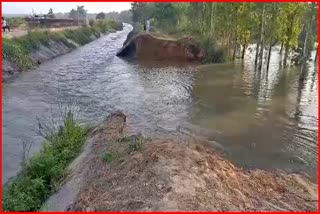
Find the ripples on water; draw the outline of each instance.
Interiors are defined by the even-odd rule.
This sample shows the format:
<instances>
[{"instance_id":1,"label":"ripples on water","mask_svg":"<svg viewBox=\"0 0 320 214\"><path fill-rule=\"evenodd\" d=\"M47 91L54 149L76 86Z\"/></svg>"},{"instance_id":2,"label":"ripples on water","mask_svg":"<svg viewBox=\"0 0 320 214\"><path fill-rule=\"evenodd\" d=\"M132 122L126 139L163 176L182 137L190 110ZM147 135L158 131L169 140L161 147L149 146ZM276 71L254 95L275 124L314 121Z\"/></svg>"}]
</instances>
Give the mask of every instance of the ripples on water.
<instances>
[{"instance_id":1,"label":"ripples on water","mask_svg":"<svg viewBox=\"0 0 320 214\"><path fill-rule=\"evenodd\" d=\"M317 69L311 62L307 80L302 84L298 84L298 69L292 68L286 71L279 69L276 55L275 54L269 72L254 72L251 62L245 62L244 67L240 64L230 65L208 65L199 67L180 65L167 65L163 63L145 63L129 62L115 56L131 28L127 25L123 31L110 34L72 52L41 65L37 70L24 73L11 81L3 89L3 125L3 183L17 172L21 157L22 141L34 142L33 153L41 148L42 140L35 133L37 116L56 116L58 103L74 103L78 110L78 117L81 122L95 124L100 123L109 112L120 109L128 115L129 126L132 131L142 131L144 135L167 136L179 127L193 127L187 124L193 124L207 130L206 135L222 144L229 152L228 157L236 163L247 167L278 168L292 170L302 170L315 174L318 161L317 151L318 125L318 82Z\"/></svg>"}]
</instances>

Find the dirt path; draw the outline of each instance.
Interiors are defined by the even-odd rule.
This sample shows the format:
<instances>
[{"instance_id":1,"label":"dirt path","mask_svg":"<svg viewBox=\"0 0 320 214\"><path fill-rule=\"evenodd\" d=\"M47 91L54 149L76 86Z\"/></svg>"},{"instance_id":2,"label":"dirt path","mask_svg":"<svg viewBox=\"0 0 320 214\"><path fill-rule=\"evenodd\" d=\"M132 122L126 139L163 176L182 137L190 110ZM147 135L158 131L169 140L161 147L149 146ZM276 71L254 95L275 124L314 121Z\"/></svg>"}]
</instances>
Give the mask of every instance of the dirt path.
<instances>
[{"instance_id":1,"label":"dirt path","mask_svg":"<svg viewBox=\"0 0 320 214\"><path fill-rule=\"evenodd\" d=\"M136 135L124 137L126 118L124 114L117 112L109 116L101 127L95 131L89 145L89 149L85 149L85 157L73 165L74 171L72 179L82 180L78 183L77 196L70 201L70 206L64 208L75 211L254 211L289 211L316 211L318 198L317 185L311 182L307 175L289 174L282 172L270 172L262 170L245 170L235 166L227 160L206 140L182 135L174 139L160 139L156 140L146 139L140 135Z\"/></svg>"},{"instance_id":2,"label":"dirt path","mask_svg":"<svg viewBox=\"0 0 320 214\"><path fill-rule=\"evenodd\" d=\"M5 38L9 38L20 37L28 34L28 30L27 29L13 28L15 29L11 29L10 32L2 32L2 37ZM55 32L62 31L68 29L75 29L81 27L79 26L71 26L73 27L68 27L54 28L50 28L38 29L36 30L44 31L49 30L47 31Z\"/></svg>"}]
</instances>

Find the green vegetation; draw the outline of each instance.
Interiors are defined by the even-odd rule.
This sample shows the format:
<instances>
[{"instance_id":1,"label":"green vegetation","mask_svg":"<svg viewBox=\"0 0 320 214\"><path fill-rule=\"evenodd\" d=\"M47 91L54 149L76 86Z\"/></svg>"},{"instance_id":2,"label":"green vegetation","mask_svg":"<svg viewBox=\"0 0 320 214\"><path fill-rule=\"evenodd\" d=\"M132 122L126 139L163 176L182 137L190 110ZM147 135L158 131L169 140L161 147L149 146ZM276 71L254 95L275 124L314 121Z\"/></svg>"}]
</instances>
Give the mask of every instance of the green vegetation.
<instances>
[{"instance_id":1,"label":"green vegetation","mask_svg":"<svg viewBox=\"0 0 320 214\"><path fill-rule=\"evenodd\" d=\"M71 40L75 42L80 45L84 45L94 40L92 36L98 37L100 36L98 31L95 30L97 29L90 27L83 27L78 29L72 30L65 30L63 33L66 38Z\"/></svg>"},{"instance_id":2,"label":"green vegetation","mask_svg":"<svg viewBox=\"0 0 320 214\"><path fill-rule=\"evenodd\" d=\"M45 145L42 151L24 164L23 169L20 176L6 187L3 193L3 211L34 211L38 210L51 193L55 191L60 181L63 177L67 166L80 152L88 134L89 128L78 125L74 119L73 114L70 110L65 116L63 126L61 126L58 132L50 134L46 138ZM46 126L42 124L41 127Z\"/></svg>"},{"instance_id":3,"label":"green vegetation","mask_svg":"<svg viewBox=\"0 0 320 214\"><path fill-rule=\"evenodd\" d=\"M24 47L17 43L13 42L10 39L4 38L2 40L2 58L6 60L8 60L17 65L22 69L30 69L33 65L34 64L30 57L29 58L29 53Z\"/></svg>"},{"instance_id":4,"label":"green vegetation","mask_svg":"<svg viewBox=\"0 0 320 214\"><path fill-rule=\"evenodd\" d=\"M8 23L8 24L11 28L15 28L23 26L26 26L27 24L26 20L22 17L11 17L6 19Z\"/></svg>"},{"instance_id":5,"label":"green vegetation","mask_svg":"<svg viewBox=\"0 0 320 214\"><path fill-rule=\"evenodd\" d=\"M263 59L267 58L267 70L270 59L272 46L281 45L281 53L284 53L282 64L286 67L290 51L295 51L299 53L299 63L303 63L310 57L310 53L313 48L313 44L317 41L318 35L317 23L318 17L318 3L254 3L250 2L238 3L207 3L203 2L185 3L140 3L134 2L131 9L133 21L142 24L147 20L151 20L152 26L165 33L186 36L191 36L207 47L206 51L211 53L215 50L219 50L220 54L225 54L227 59L231 60L235 60L237 52L241 51L240 58L244 58L245 51L249 44L257 44L255 62L256 68L263 69ZM210 61L216 57L218 53L215 53L206 60Z\"/></svg>"},{"instance_id":6,"label":"green vegetation","mask_svg":"<svg viewBox=\"0 0 320 214\"><path fill-rule=\"evenodd\" d=\"M134 152L139 151L143 148L143 145L151 139L145 138L140 134L136 135L135 135L124 137L123 138L118 140L119 141L110 142L106 152L104 153L102 158L106 163L110 163L114 161L119 161L123 160L123 157Z\"/></svg>"},{"instance_id":7,"label":"green vegetation","mask_svg":"<svg viewBox=\"0 0 320 214\"><path fill-rule=\"evenodd\" d=\"M86 44L90 42L95 38L100 37L100 33L105 33L109 31L120 30L122 29L122 24L111 20L99 20L98 22L94 23L92 27L82 27L77 29L67 30L59 32L51 32L47 30L40 30L40 29L29 32L27 35L21 37L9 39L7 38L3 38L2 49L3 47L2 54L3 59L7 60L13 63L23 70L29 69L37 63L32 61L30 54L34 51L38 50L40 46L45 46L50 48L50 41L62 42L66 45L71 48L76 47L68 40L71 40L80 45Z\"/></svg>"},{"instance_id":8,"label":"green vegetation","mask_svg":"<svg viewBox=\"0 0 320 214\"><path fill-rule=\"evenodd\" d=\"M116 152L106 152L103 157L103 160L108 163L113 162L111 161L118 160L120 158L120 154Z\"/></svg>"},{"instance_id":9,"label":"green vegetation","mask_svg":"<svg viewBox=\"0 0 320 214\"><path fill-rule=\"evenodd\" d=\"M113 21L114 20L107 20L109 21L103 20L97 20L94 24L93 26L96 30L100 32L105 33L108 31L113 30L121 30L122 28L122 23Z\"/></svg>"}]
</instances>

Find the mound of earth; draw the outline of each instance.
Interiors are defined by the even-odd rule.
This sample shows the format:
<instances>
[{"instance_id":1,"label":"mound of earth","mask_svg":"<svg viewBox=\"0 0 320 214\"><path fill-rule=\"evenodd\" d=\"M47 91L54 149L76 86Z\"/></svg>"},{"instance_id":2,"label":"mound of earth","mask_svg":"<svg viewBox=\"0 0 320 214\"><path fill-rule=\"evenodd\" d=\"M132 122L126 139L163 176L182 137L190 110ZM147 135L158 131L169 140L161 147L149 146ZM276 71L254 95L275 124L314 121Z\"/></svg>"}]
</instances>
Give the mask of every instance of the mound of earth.
<instances>
[{"instance_id":1,"label":"mound of earth","mask_svg":"<svg viewBox=\"0 0 320 214\"><path fill-rule=\"evenodd\" d=\"M82 180L79 191L73 203L67 210L74 211L183 211L243 211L254 210L261 211L276 210L281 211L285 210L316 211L317 207L318 194L316 184L312 183L306 175L288 174L281 172L269 172L262 170L246 170L237 167L224 158L206 141L184 136L171 139L147 139L140 135L125 136L126 128L126 116L120 112L116 112L107 117L103 125L95 131L91 139L87 156L82 161L78 162L78 168L81 168Z\"/></svg>"},{"instance_id":2,"label":"mound of earth","mask_svg":"<svg viewBox=\"0 0 320 214\"><path fill-rule=\"evenodd\" d=\"M156 35L149 33L142 33L132 37L129 41L126 41L124 45L121 49L117 54L117 56L135 58L146 60L164 60L185 62L194 61L201 61L204 57L204 52L195 41L191 38L184 38L179 40L157 37Z\"/></svg>"}]
</instances>

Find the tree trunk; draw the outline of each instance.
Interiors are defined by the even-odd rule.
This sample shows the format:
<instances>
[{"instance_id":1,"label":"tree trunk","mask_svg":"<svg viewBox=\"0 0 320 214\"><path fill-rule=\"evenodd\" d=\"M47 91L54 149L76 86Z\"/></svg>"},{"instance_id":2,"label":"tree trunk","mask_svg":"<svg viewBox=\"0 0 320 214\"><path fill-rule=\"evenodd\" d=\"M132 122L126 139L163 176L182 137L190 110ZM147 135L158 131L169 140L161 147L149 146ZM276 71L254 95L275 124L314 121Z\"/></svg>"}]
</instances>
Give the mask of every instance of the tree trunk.
<instances>
[{"instance_id":1,"label":"tree trunk","mask_svg":"<svg viewBox=\"0 0 320 214\"><path fill-rule=\"evenodd\" d=\"M214 30L214 9L215 5L214 4L216 3L211 3L211 9L210 20L211 32L215 31Z\"/></svg>"},{"instance_id":2,"label":"tree trunk","mask_svg":"<svg viewBox=\"0 0 320 214\"><path fill-rule=\"evenodd\" d=\"M287 66L287 62L289 51L289 42L286 42L285 47L285 51L283 65L285 68Z\"/></svg>"},{"instance_id":3,"label":"tree trunk","mask_svg":"<svg viewBox=\"0 0 320 214\"><path fill-rule=\"evenodd\" d=\"M281 42L281 46L279 54L282 55L283 52L284 42Z\"/></svg>"},{"instance_id":4,"label":"tree trunk","mask_svg":"<svg viewBox=\"0 0 320 214\"><path fill-rule=\"evenodd\" d=\"M256 48L255 64L255 68L257 68L258 58L259 55L260 41L258 41Z\"/></svg>"},{"instance_id":5,"label":"tree trunk","mask_svg":"<svg viewBox=\"0 0 320 214\"><path fill-rule=\"evenodd\" d=\"M257 69L261 70L262 66L263 59L264 47L264 14L265 10L263 5L262 12L261 20L260 33L260 47L259 62L259 68Z\"/></svg>"},{"instance_id":6,"label":"tree trunk","mask_svg":"<svg viewBox=\"0 0 320 214\"><path fill-rule=\"evenodd\" d=\"M317 62L318 60L318 51L319 47L317 46L316 54L315 57L314 61Z\"/></svg>"},{"instance_id":7,"label":"tree trunk","mask_svg":"<svg viewBox=\"0 0 320 214\"><path fill-rule=\"evenodd\" d=\"M255 64L255 68L257 68L259 57L261 61L263 54L263 29L264 13L264 5L263 5L261 18L260 23L260 36L259 41L257 45L256 55ZM259 66L260 68L260 64L259 62ZM260 55L259 53L260 50Z\"/></svg>"},{"instance_id":8,"label":"tree trunk","mask_svg":"<svg viewBox=\"0 0 320 214\"><path fill-rule=\"evenodd\" d=\"M305 66L308 58L308 43L309 35L308 28L307 26L306 32L304 44L303 50L302 65L303 66Z\"/></svg>"},{"instance_id":9,"label":"tree trunk","mask_svg":"<svg viewBox=\"0 0 320 214\"><path fill-rule=\"evenodd\" d=\"M245 53L247 46L245 43L243 46L243 48L241 56L242 61L243 60L245 55Z\"/></svg>"},{"instance_id":10,"label":"tree trunk","mask_svg":"<svg viewBox=\"0 0 320 214\"><path fill-rule=\"evenodd\" d=\"M300 77L300 81L302 81L305 79L307 70L306 66L307 64L308 58L310 57L309 46L310 48L309 41L309 36L312 35L312 21L313 23L312 11L310 7L309 16L307 16L305 24L306 30L305 38L304 43L303 52L302 63Z\"/></svg>"},{"instance_id":11,"label":"tree trunk","mask_svg":"<svg viewBox=\"0 0 320 214\"><path fill-rule=\"evenodd\" d=\"M259 60L259 64L258 69L261 70L262 68L263 61L264 47L264 41L262 40L260 49Z\"/></svg>"},{"instance_id":12,"label":"tree trunk","mask_svg":"<svg viewBox=\"0 0 320 214\"><path fill-rule=\"evenodd\" d=\"M267 73L269 70L270 60L271 58L272 44L270 44L268 52L267 66Z\"/></svg>"},{"instance_id":13,"label":"tree trunk","mask_svg":"<svg viewBox=\"0 0 320 214\"><path fill-rule=\"evenodd\" d=\"M233 48L233 56L232 57L233 61L235 61L237 48L237 43L236 40Z\"/></svg>"},{"instance_id":14,"label":"tree trunk","mask_svg":"<svg viewBox=\"0 0 320 214\"><path fill-rule=\"evenodd\" d=\"M269 71L270 61L271 59L272 47L277 44L278 40L275 40L274 42L270 44L268 52L267 65L267 73Z\"/></svg>"}]
</instances>

